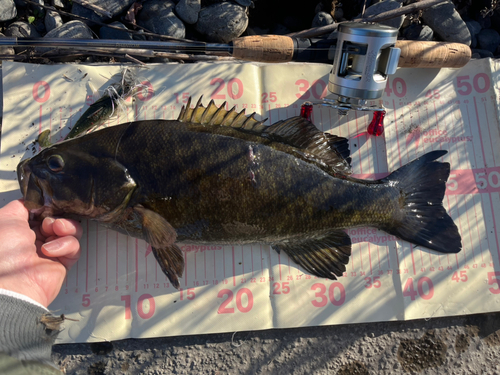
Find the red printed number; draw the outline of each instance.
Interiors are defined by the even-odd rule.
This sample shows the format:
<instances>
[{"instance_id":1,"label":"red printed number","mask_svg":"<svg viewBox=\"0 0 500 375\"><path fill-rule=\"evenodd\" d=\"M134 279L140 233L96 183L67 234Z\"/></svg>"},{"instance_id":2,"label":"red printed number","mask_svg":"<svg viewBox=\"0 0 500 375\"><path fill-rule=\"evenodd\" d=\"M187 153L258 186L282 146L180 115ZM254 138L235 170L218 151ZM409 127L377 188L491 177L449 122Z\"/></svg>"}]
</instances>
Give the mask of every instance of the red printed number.
<instances>
[{"instance_id":1,"label":"red printed number","mask_svg":"<svg viewBox=\"0 0 500 375\"><path fill-rule=\"evenodd\" d=\"M182 103L187 103L188 100L190 95L189 94L188 92L185 92L181 94L177 93L174 93L174 95L176 98L176 103L179 104L181 99ZM179 97L182 96L182 98Z\"/></svg>"},{"instance_id":2,"label":"red printed number","mask_svg":"<svg viewBox=\"0 0 500 375\"><path fill-rule=\"evenodd\" d=\"M130 320L131 318L131 296L129 295L122 295L120 300L125 302L125 320Z\"/></svg>"},{"instance_id":3,"label":"red printed number","mask_svg":"<svg viewBox=\"0 0 500 375\"><path fill-rule=\"evenodd\" d=\"M472 80L472 84L471 84L469 75L463 76L457 76L457 92L461 95L470 95L474 89L477 93L485 93L490 89L491 85L489 77L486 73L479 73L474 76Z\"/></svg>"},{"instance_id":4,"label":"red printed number","mask_svg":"<svg viewBox=\"0 0 500 375\"><path fill-rule=\"evenodd\" d=\"M458 272L454 272L452 278L452 280L457 282L457 283L461 281L462 282L467 282L468 278L468 277L465 270Z\"/></svg>"},{"instance_id":5,"label":"red printed number","mask_svg":"<svg viewBox=\"0 0 500 375\"><path fill-rule=\"evenodd\" d=\"M154 93L153 87L151 83L148 81L142 81L141 83L141 87L142 89L138 92L137 96L139 100L144 102L149 100L153 97ZM146 93L146 95L144 95L144 90Z\"/></svg>"},{"instance_id":6,"label":"red printed number","mask_svg":"<svg viewBox=\"0 0 500 375\"><path fill-rule=\"evenodd\" d=\"M150 319L154 315L155 311L155 301L153 296L149 294L143 294L138 298L137 305L137 312L140 318L145 319ZM125 320L129 320L132 318L131 311L131 295L122 295L120 300L125 302Z\"/></svg>"},{"instance_id":7,"label":"red printed number","mask_svg":"<svg viewBox=\"0 0 500 375\"><path fill-rule=\"evenodd\" d=\"M189 300L193 300L195 297L195 292L194 288L189 288L187 291L187 299ZM180 292L180 300L183 301L184 299L184 291L181 287Z\"/></svg>"},{"instance_id":8,"label":"red printed number","mask_svg":"<svg viewBox=\"0 0 500 375\"><path fill-rule=\"evenodd\" d=\"M327 94L326 90L327 86L325 82L321 80L315 80L311 86L308 80L300 79L295 82L295 84L298 88L299 93L296 94L296 97L303 100L309 100L312 95L316 99L320 99L326 96Z\"/></svg>"},{"instance_id":9,"label":"red printed number","mask_svg":"<svg viewBox=\"0 0 500 375\"><path fill-rule=\"evenodd\" d=\"M388 97L394 92L395 95L399 98L406 96L407 90L406 83L402 78L398 77L392 80L392 88L391 90L391 85L388 77L386 87L384 91Z\"/></svg>"},{"instance_id":10,"label":"red printed number","mask_svg":"<svg viewBox=\"0 0 500 375\"><path fill-rule=\"evenodd\" d=\"M40 103L44 103L45 102L49 99L50 95L50 87L48 83L44 81L40 81L36 83L35 83L33 87L32 93L34 100ZM40 91L40 87L43 87L43 96L40 96L39 91Z\"/></svg>"},{"instance_id":11,"label":"red printed number","mask_svg":"<svg viewBox=\"0 0 500 375\"><path fill-rule=\"evenodd\" d=\"M367 277L363 279L366 281L365 288L369 289L373 287L376 288L380 288L381 286L380 276L379 276L372 277Z\"/></svg>"},{"instance_id":12,"label":"red printed number","mask_svg":"<svg viewBox=\"0 0 500 375\"><path fill-rule=\"evenodd\" d=\"M137 304L137 308L138 314L142 319L147 319L151 318L154 314L155 310L155 301L152 295L148 294L144 294L139 297ZM149 301L148 302L149 307L147 312L145 312L144 303L145 300Z\"/></svg>"},{"instance_id":13,"label":"red printed number","mask_svg":"<svg viewBox=\"0 0 500 375\"><path fill-rule=\"evenodd\" d=\"M289 282L285 282L281 283L274 283L273 285L274 291L273 289L273 294L286 294L290 293L290 291ZM281 287L281 291L280 289Z\"/></svg>"},{"instance_id":14,"label":"red printed number","mask_svg":"<svg viewBox=\"0 0 500 375\"><path fill-rule=\"evenodd\" d=\"M237 78L233 78L228 81L227 86L227 93L230 98L234 99L238 99L242 96L244 91L243 84L241 80ZM213 78L210 83L210 85L219 85L215 89L211 95L211 99L220 99L225 100L227 95L218 93L222 91L226 84L224 80L220 78Z\"/></svg>"},{"instance_id":15,"label":"red printed number","mask_svg":"<svg viewBox=\"0 0 500 375\"><path fill-rule=\"evenodd\" d=\"M243 313L247 313L252 309L253 305L253 296L251 291L247 288L243 288L237 291L236 298L236 306L239 311ZM233 292L228 289L222 289L218 294L218 298L224 298L224 296L227 296L220 306L217 311L218 314L226 314L235 312L234 307L227 307L232 302L233 298Z\"/></svg>"},{"instance_id":16,"label":"red printed number","mask_svg":"<svg viewBox=\"0 0 500 375\"><path fill-rule=\"evenodd\" d=\"M437 89L433 89L435 90L428 90L426 93L426 98L432 99L439 99L440 97L439 90Z\"/></svg>"},{"instance_id":17,"label":"red printed number","mask_svg":"<svg viewBox=\"0 0 500 375\"><path fill-rule=\"evenodd\" d=\"M496 288L494 287L489 288L489 291L493 294L500 294L500 283L498 277L500 277L500 272L488 272L487 277L488 275L488 285L496 285Z\"/></svg>"},{"instance_id":18,"label":"red printed number","mask_svg":"<svg viewBox=\"0 0 500 375\"><path fill-rule=\"evenodd\" d=\"M82 297L82 306L85 307L89 307L90 305L90 294L84 294Z\"/></svg>"},{"instance_id":19,"label":"red printed number","mask_svg":"<svg viewBox=\"0 0 500 375\"><path fill-rule=\"evenodd\" d=\"M500 173L497 171L492 171L488 173L486 172L475 173L475 177L476 183L478 189L485 189L489 186L493 188L497 188L500 187Z\"/></svg>"},{"instance_id":20,"label":"red printed number","mask_svg":"<svg viewBox=\"0 0 500 375\"><path fill-rule=\"evenodd\" d=\"M266 92L262 93L262 103L276 102L277 100L276 92L271 92L267 93Z\"/></svg>"},{"instance_id":21,"label":"red printed number","mask_svg":"<svg viewBox=\"0 0 500 375\"><path fill-rule=\"evenodd\" d=\"M417 291L414 290L413 278L409 278L405 284L403 291L403 296L412 298L410 300L415 300L418 294L422 299L426 300L430 300L433 296L434 293L432 280L427 277L422 277L418 280L417 287ZM424 284L426 284L426 288L424 290Z\"/></svg>"},{"instance_id":22,"label":"red printed number","mask_svg":"<svg viewBox=\"0 0 500 375\"><path fill-rule=\"evenodd\" d=\"M329 297L331 303L336 306L340 306L344 303L346 298L344 286L338 282L333 282L328 289L328 293ZM316 307L323 307L327 305L328 300L325 294L327 289L325 285L321 283L315 283L311 288L311 290L318 290L315 295L316 300L311 301L312 305Z\"/></svg>"}]
</instances>

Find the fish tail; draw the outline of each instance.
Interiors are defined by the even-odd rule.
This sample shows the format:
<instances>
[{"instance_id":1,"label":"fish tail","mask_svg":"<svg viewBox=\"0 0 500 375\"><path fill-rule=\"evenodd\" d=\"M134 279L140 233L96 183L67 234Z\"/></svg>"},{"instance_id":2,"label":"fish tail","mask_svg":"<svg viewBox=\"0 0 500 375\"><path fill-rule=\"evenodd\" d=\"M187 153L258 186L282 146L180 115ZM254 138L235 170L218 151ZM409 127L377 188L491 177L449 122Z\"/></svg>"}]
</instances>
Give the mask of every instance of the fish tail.
<instances>
[{"instance_id":1,"label":"fish tail","mask_svg":"<svg viewBox=\"0 0 500 375\"><path fill-rule=\"evenodd\" d=\"M446 188L446 184L450 171L450 163L442 163L435 160L446 154L445 149L428 153L395 171L383 180L389 182L400 191L400 211L396 213L390 223L380 227L385 231L402 239L421 246L444 253L457 253L462 249L461 237L453 220L448 214L442 204Z\"/></svg>"}]
</instances>

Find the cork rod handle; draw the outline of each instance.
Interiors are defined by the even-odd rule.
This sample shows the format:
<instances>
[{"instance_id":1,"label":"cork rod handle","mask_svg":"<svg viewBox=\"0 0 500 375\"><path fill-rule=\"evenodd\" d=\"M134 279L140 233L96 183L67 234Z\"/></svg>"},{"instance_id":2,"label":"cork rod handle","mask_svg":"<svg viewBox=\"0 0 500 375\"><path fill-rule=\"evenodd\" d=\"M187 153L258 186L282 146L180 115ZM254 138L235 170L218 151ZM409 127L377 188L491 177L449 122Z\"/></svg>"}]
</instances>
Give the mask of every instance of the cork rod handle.
<instances>
[{"instance_id":1,"label":"cork rod handle","mask_svg":"<svg viewBox=\"0 0 500 375\"><path fill-rule=\"evenodd\" d=\"M287 62L292 60L294 51L294 43L292 38L278 35L268 35L262 36L250 36L239 38L233 41L233 56L238 59L250 61L267 62L279 63L280 62Z\"/></svg>"},{"instance_id":2,"label":"cork rod handle","mask_svg":"<svg viewBox=\"0 0 500 375\"><path fill-rule=\"evenodd\" d=\"M471 57L471 52L470 47L464 44L456 43L435 42L415 41L400 40L396 42L396 47L401 49L401 55L399 60L398 67L419 68L460 68L467 64Z\"/></svg>"}]
</instances>

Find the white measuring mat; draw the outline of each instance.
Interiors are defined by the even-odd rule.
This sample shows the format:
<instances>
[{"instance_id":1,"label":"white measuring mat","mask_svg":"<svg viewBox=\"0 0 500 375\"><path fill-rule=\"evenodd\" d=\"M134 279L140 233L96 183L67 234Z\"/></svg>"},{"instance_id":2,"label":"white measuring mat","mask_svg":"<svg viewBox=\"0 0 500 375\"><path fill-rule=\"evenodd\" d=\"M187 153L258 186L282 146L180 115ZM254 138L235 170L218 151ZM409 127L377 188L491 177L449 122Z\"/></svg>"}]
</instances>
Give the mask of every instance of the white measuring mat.
<instances>
[{"instance_id":1,"label":"white measuring mat","mask_svg":"<svg viewBox=\"0 0 500 375\"><path fill-rule=\"evenodd\" d=\"M85 220L81 258L69 273L60 294L49 308L77 321L67 321L59 342L76 342L114 340L132 337L149 337L424 318L496 311L500 309L500 272L499 253L500 165L498 109L498 64L490 60L471 61L461 70L401 69L390 78L383 100L387 110L384 136L370 137L366 132L372 113L351 112L340 120L336 110L315 106L312 119L318 128L349 139L354 175L361 178L379 178L429 151L440 149L450 150L441 160L450 162L452 169L443 204L456 223L462 236L463 250L457 254L440 254L408 243L373 228L348 229L352 242L352 253L345 276L335 281L310 276L283 254L279 255L267 246L205 246L181 244L186 263L180 291L171 286L144 241L128 237ZM202 94L204 106L213 98L218 106L224 102L268 118L267 124L298 115L302 102L316 100L328 94L327 85L330 66L321 64L235 64L150 65L145 68L134 68L138 79L145 86L139 95L105 125L109 126L128 121L159 118L176 119L183 104L190 95L196 100ZM32 143L42 130L52 129L52 142L62 139L80 116L96 98L91 87L101 90L118 79L121 66L38 65L3 62L4 111L1 145L1 205L20 196L15 169L20 160L31 156L39 149Z\"/></svg>"}]
</instances>

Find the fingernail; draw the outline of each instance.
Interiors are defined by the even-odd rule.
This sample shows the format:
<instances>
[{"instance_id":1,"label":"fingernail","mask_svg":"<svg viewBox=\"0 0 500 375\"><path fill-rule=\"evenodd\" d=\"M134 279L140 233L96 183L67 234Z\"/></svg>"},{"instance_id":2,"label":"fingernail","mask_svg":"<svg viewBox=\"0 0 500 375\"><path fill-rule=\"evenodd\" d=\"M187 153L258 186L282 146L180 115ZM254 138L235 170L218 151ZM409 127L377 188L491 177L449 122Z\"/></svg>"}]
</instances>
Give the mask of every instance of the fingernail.
<instances>
[{"instance_id":1,"label":"fingernail","mask_svg":"<svg viewBox=\"0 0 500 375\"><path fill-rule=\"evenodd\" d=\"M61 226L63 231L67 230L66 229L66 226L64 220L59 220L59 222Z\"/></svg>"},{"instance_id":2,"label":"fingernail","mask_svg":"<svg viewBox=\"0 0 500 375\"><path fill-rule=\"evenodd\" d=\"M61 247L60 243L58 241L54 240L44 244L44 249L48 252L54 252L60 249Z\"/></svg>"},{"instance_id":3,"label":"fingernail","mask_svg":"<svg viewBox=\"0 0 500 375\"><path fill-rule=\"evenodd\" d=\"M48 224L53 224L55 221L55 219L48 217L44 219L47 223L48 221Z\"/></svg>"}]
</instances>

